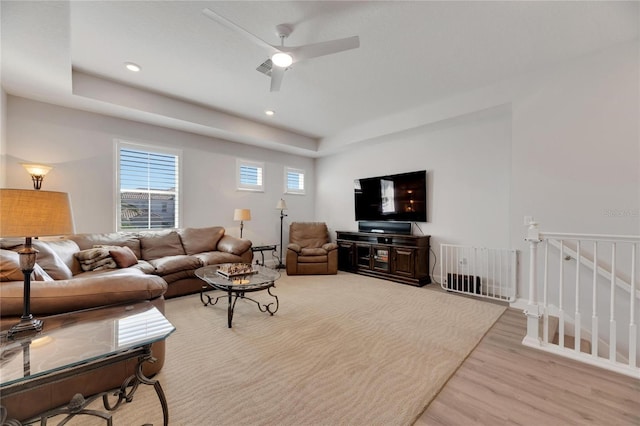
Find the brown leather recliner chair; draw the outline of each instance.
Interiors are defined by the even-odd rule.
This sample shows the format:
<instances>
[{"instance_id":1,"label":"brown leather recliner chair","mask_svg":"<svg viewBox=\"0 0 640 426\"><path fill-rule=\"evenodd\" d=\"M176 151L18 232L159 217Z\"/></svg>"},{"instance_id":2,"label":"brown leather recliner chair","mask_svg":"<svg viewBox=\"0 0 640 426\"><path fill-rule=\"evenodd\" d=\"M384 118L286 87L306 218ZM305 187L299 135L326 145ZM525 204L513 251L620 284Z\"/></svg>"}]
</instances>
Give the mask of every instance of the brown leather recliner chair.
<instances>
[{"instance_id":1,"label":"brown leather recliner chair","mask_svg":"<svg viewBox=\"0 0 640 426\"><path fill-rule=\"evenodd\" d=\"M330 242L328 229L325 223L311 222L293 222L290 226L289 241L286 258L286 270L288 275L329 274L336 274L338 267L338 245Z\"/></svg>"}]
</instances>

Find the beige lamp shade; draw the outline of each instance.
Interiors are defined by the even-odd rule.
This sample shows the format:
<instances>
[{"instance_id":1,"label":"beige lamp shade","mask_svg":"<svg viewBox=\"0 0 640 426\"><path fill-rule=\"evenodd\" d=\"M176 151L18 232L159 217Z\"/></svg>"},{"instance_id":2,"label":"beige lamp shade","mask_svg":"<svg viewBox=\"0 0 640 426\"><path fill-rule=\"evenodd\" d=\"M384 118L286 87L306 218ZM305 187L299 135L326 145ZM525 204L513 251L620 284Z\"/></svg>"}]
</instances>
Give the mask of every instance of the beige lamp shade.
<instances>
[{"instance_id":1,"label":"beige lamp shade","mask_svg":"<svg viewBox=\"0 0 640 426\"><path fill-rule=\"evenodd\" d=\"M284 199L280 199L277 204L276 209L282 210L286 210L287 208L287 207L286 203Z\"/></svg>"},{"instance_id":2,"label":"beige lamp shade","mask_svg":"<svg viewBox=\"0 0 640 426\"><path fill-rule=\"evenodd\" d=\"M39 164L35 164L21 163L21 164L27 171L30 175L35 176L45 176L53 167L45 165Z\"/></svg>"},{"instance_id":3,"label":"beige lamp shade","mask_svg":"<svg viewBox=\"0 0 640 426\"><path fill-rule=\"evenodd\" d=\"M240 221L251 220L251 213L250 209L235 209L234 212L234 220L236 221Z\"/></svg>"},{"instance_id":4,"label":"beige lamp shade","mask_svg":"<svg viewBox=\"0 0 640 426\"><path fill-rule=\"evenodd\" d=\"M15 189L2 189L0 191L0 237L32 237L66 235L74 233L74 224L69 195L62 192Z\"/></svg>"}]
</instances>

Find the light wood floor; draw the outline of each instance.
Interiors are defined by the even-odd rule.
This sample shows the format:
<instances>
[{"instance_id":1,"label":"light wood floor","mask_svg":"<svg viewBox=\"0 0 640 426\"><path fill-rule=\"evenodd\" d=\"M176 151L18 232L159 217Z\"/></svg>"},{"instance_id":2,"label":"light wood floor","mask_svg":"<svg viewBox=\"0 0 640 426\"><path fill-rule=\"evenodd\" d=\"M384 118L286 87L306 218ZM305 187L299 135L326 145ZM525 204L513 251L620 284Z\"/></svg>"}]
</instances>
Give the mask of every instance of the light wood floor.
<instances>
[{"instance_id":1,"label":"light wood floor","mask_svg":"<svg viewBox=\"0 0 640 426\"><path fill-rule=\"evenodd\" d=\"M526 332L526 321L522 311L508 309L496 323L415 423L414 426L437 425L564 425L592 425L613 426L640 425L640 380L611 372L523 346L521 341Z\"/></svg>"}]
</instances>

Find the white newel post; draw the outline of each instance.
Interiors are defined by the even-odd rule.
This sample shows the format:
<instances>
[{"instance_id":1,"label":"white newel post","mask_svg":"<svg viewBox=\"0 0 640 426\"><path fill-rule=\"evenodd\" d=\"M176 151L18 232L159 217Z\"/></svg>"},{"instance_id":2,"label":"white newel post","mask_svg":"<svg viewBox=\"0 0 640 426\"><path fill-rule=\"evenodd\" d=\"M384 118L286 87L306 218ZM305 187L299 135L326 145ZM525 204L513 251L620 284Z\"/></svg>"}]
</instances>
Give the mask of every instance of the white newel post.
<instances>
[{"instance_id":1,"label":"white newel post","mask_svg":"<svg viewBox=\"0 0 640 426\"><path fill-rule=\"evenodd\" d=\"M539 233L538 224L532 221L529 224L526 240L529 241L530 254L529 271L529 294L527 307L524 312L527 317L527 334L523 340L523 344L534 346L540 346L539 322L540 314L537 297L537 260L538 244L541 242Z\"/></svg>"}]
</instances>

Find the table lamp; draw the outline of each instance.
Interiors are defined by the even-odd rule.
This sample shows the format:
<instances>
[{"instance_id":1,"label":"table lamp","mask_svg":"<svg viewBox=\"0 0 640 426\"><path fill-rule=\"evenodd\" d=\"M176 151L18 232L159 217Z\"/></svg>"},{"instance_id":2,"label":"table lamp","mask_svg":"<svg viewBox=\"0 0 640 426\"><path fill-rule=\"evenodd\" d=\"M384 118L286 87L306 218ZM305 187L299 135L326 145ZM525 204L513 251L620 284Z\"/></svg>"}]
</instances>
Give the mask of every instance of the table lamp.
<instances>
[{"instance_id":1,"label":"table lamp","mask_svg":"<svg viewBox=\"0 0 640 426\"><path fill-rule=\"evenodd\" d=\"M242 238L243 228L243 222L246 220L251 220L251 213L250 209L235 209L234 212L234 221L240 221L240 238Z\"/></svg>"},{"instance_id":2,"label":"table lamp","mask_svg":"<svg viewBox=\"0 0 640 426\"><path fill-rule=\"evenodd\" d=\"M287 215L283 212L288 208L284 199L280 199L275 207L280 210L280 219L281 223L280 240L280 256L279 263L276 267L276 269L281 269L285 267L282 260L283 258L283 220Z\"/></svg>"},{"instance_id":3,"label":"table lamp","mask_svg":"<svg viewBox=\"0 0 640 426\"><path fill-rule=\"evenodd\" d=\"M42 321L34 318L30 311L30 287L31 277L36 261L37 251L32 246L32 237L66 235L74 232L73 220L69 197L67 193L36 190L10 189L1 188L0 193L0 238L25 237L25 246L19 250L20 267L24 276L24 284L23 313L19 323L11 327L8 333L9 338L18 333L29 332L39 332L42 328Z\"/></svg>"}]
</instances>

